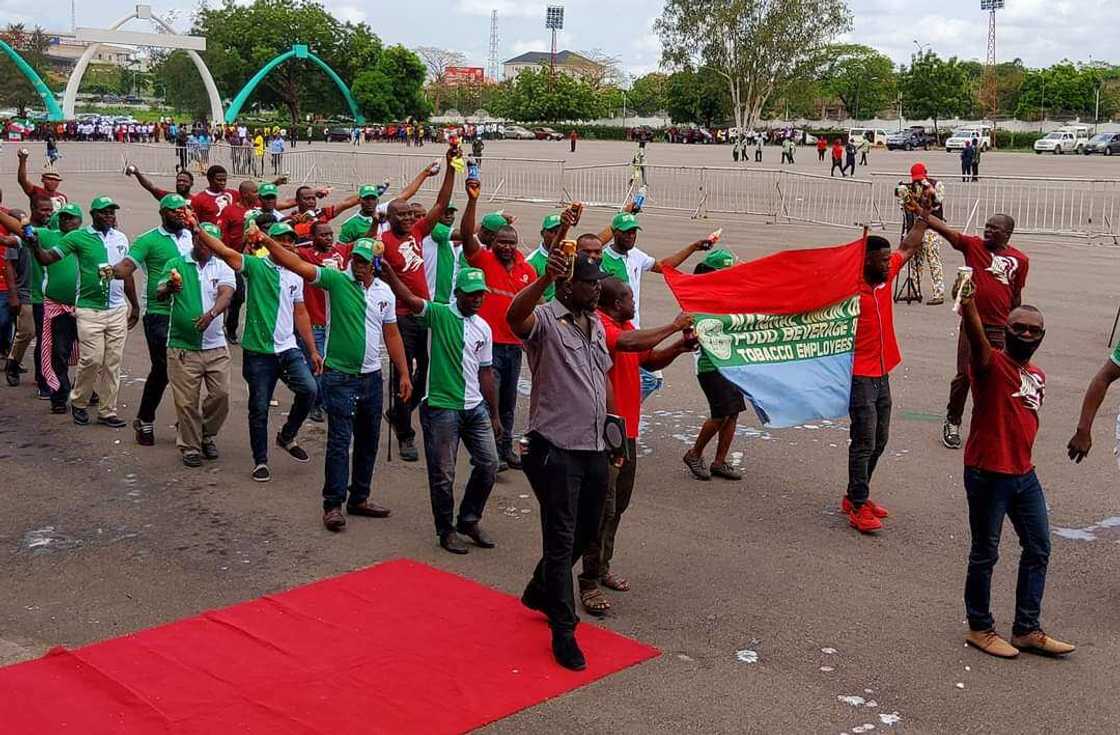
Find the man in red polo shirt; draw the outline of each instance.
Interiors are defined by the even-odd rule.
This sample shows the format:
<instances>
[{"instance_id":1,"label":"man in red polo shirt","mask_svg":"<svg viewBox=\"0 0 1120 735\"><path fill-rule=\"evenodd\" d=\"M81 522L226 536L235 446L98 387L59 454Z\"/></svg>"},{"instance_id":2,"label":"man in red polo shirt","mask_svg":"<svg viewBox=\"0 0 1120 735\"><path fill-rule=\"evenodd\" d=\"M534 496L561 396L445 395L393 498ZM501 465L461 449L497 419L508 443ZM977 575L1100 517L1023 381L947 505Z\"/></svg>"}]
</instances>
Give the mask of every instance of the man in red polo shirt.
<instances>
[{"instance_id":1,"label":"man in red polo shirt","mask_svg":"<svg viewBox=\"0 0 1120 735\"><path fill-rule=\"evenodd\" d=\"M655 328L635 329L631 321L637 311L632 289L614 276L602 280L597 314L604 328L606 344L613 362L607 376L611 385L616 413L625 421L627 446L622 462L611 467L599 532L588 543L582 556L582 571L579 576L580 597L583 608L593 615L603 615L611 606L600 589L600 585L616 591L628 591L631 587L626 579L612 572L610 568L619 522L629 505L636 478L637 458L636 442L639 432L641 397L640 367L651 371L665 368L679 356L693 351L698 344L696 339L680 339L663 349L655 349L662 341L692 325L692 315L681 312L671 324Z\"/></svg>"},{"instance_id":2,"label":"man in red polo shirt","mask_svg":"<svg viewBox=\"0 0 1120 735\"><path fill-rule=\"evenodd\" d=\"M925 223L919 220L906 236L898 251L891 253L889 240L878 236L867 237L863 281L860 291L860 314L857 326L849 411L850 415L849 476L847 492L841 504L842 511L848 515L850 525L862 533L870 533L883 527L880 519L888 516L887 510L869 499L871 478L888 441L891 410L889 374L902 360L893 325L893 283L904 264L918 251L925 231Z\"/></svg>"},{"instance_id":3,"label":"man in red polo shirt","mask_svg":"<svg viewBox=\"0 0 1120 735\"><path fill-rule=\"evenodd\" d=\"M219 226L223 211L237 200L239 192L227 188L228 175L226 169L219 165L212 165L206 170L207 188L194 194L190 200L191 206L199 222L209 222Z\"/></svg>"},{"instance_id":4,"label":"man in red polo shirt","mask_svg":"<svg viewBox=\"0 0 1120 735\"><path fill-rule=\"evenodd\" d=\"M449 147L446 155L444 179L434 204L424 217L419 218L411 203L398 198L390 202L387 211L389 228L380 235L384 250L383 257L403 284L416 296L423 299L430 299L424 265L422 243L442 217L451 197L455 172L451 163L458 153L457 149ZM424 323L399 301L397 307L397 324L404 346L406 362L411 371L412 397L408 402L392 400L387 416L397 436L401 460L411 462L418 461L419 453L415 446L415 431L412 426L412 413L426 394L426 383L428 368L428 333ZM399 378L395 365L391 365L392 395L397 395Z\"/></svg>"},{"instance_id":5,"label":"man in red polo shirt","mask_svg":"<svg viewBox=\"0 0 1120 735\"><path fill-rule=\"evenodd\" d=\"M479 180L466 181L467 203L459 226L463 242L463 256L471 266L483 270L489 291L479 313L491 328L493 336L493 369L497 383L498 411L502 426L502 432L498 439L499 472L510 467L517 469L521 467L520 457L513 451L513 428L516 413L517 391L522 358L521 340L511 331L506 319L506 312L517 293L537 279L537 272L518 249L518 233L511 225L502 226L491 238L489 248L483 248L475 234L475 220L477 204L481 189Z\"/></svg>"},{"instance_id":6,"label":"man in red polo shirt","mask_svg":"<svg viewBox=\"0 0 1120 735\"><path fill-rule=\"evenodd\" d=\"M44 172L41 176L42 186L32 184L27 174L27 162L29 154L25 149L20 149L17 154L18 158L17 177L18 182L25 193L29 197L31 208L33 208L37 200L43 198L50 199L52 203L52 209L56 212L68 203L68 197L58 189L62 179L61 175L54 171Z\"/></svg>"}]
</instances>

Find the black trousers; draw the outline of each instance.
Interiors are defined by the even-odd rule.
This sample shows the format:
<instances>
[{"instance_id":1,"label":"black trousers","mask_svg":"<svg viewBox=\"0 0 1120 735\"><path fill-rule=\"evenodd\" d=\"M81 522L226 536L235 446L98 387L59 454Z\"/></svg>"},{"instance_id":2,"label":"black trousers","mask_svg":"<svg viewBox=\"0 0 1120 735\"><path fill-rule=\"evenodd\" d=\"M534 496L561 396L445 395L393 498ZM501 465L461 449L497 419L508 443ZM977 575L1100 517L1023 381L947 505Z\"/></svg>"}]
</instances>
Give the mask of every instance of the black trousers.
<instances>
[{"instance_id":1,"label":"black trousers","mask_svg":"<svg viewBox=\"0 0 1120 735\"><path fill-rule=\"evenodd\" d=\"M412 413L419 405L426 393L426 381L428 370L428 332L413 315L401 315L397 322L405 353L406 363L409 367L412 386L412 397L406 404L395 397L399 394L399 375L395 366L390 362L390 370L392 390L389 418L395 432L400 440L412 440L416 433L412 426Z\"/></svg>"},{"instance_id":2,"label":"black trousers","mask_svg":"<svg viewBox=\"0 0 1120 735\"><path fill-rule=\"evenodd\" d=\"M542 609L549 619L550 626L557 631L572 631L579 621L575 608L572 574L572 567L599 533L609 479L608 456L606 452L565 450L554 445L536 433L530 433L528 451L523 458L523 468L540 506L542 534L542 556L524 593L524 598Z\"/></svg>"},{"instance_id":3,"label":"black trousers","mask_svg":"<svg viewBox=\"0 0 1120 735\"><path fill-rule=\"evenodd\" d=\"M167 344L170 316L161 314L144 314L143 325L150 358L150 371L144 385L137 417L142 423L154 423L155 414L169 381L167 370Z\"/></svg>"},{"instance_id":4,"label":"black trousers","mask_svg":"<svg viewBox=\"0 0 1120 735\"><path fill-rule=\"evenodd\" d=\"M71 389L70 372L70 359L77 337L77 325L75 316L71 314L61 314L51 319L52 339L51 362L52 368L59 382L59 388L51 394L51 400L52 406L65 406L68 400Z\"/></svg>"},{"instance_id":5,"label":"black trousers","mask_svg":"<svg viewBox=\"0 0 1120 735\"><path fill-rule=\"evenodd\" d=\"M228 338L236 340L239 326L241 308L245 301L246 290L244 278L240 272L236 272L235 277L236 287L230 305L225 314L225 332Z\"/></svg>"},{"instance_id":6,"label":"black trousers","mask_svg":"<svg viewBox=\"0 0 1120 735\"><path fill-rule=\"evenodd\" d=\"M849 479L847 495L852 504L858 507L868 500L870 490L869 485L878 461L885 450L888 441L892 404L888 374L878 378L854 376L852 380L849 409L850 413Z\"/></svg>"}]
</instances>

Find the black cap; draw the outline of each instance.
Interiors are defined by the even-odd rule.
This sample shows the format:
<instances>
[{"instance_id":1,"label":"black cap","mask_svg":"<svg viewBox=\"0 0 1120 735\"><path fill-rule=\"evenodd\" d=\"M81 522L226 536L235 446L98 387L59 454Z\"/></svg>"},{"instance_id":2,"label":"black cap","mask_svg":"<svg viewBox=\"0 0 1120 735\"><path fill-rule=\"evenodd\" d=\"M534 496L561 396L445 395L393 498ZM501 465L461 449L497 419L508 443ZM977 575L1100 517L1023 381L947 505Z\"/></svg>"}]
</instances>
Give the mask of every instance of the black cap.
<instances>
[{"instance_id":1,"label":"black cap","mask_svg":"<svg viewBox=\"0 0 1120 735\"><path fill-rule=\"evenodd\" d=\"M572 279L580 281L596 281L606 278L610 275L601 269L599 261L591 259L586 252L579 252L576 257Z\"/></svg>"}]
</instances>

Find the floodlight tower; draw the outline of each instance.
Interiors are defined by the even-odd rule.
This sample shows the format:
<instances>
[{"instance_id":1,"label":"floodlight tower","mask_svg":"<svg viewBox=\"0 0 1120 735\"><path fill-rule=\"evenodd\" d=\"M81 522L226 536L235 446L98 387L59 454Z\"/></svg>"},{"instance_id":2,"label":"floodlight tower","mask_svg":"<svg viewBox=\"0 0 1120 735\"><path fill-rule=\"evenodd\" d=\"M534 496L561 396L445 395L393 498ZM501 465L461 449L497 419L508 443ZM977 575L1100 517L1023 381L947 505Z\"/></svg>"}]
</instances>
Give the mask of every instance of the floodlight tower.
<instances>
[{"instance_id":1,"label":"floodlight tower","mask_svg":"<svg viewBox=\"0 0 1120 735\"><path fill-rule=\"evenodd\" d=\"M557 32L562 29L564 24L564 6L549 5L546 10L546 29L551 30L551 46L549 83L551 88L552 79L555 73L555 67L557 52Z\"/></svg>"},{"instance_id":2,"label":"floodlight tower","mask_svg":"<svg viewBox=\"0 0 1120 735\"><path fill-rule=\"evenodd\" d=\"M499 51L500 41L498 25L498 10L494 9L491 14L490 35L488 63L488 75L493 82L499 81Z\"/></svg>"},{"instance_id":3,"label":"floodlight tower","mask_svg":"<svg viewBox=\"0 0 1120 735\"><path fill-rule=\"evenodd\" d=\"M994 120L998 105L998 87L996 73L996 10L1004 8L1004 0L980 0L981 9L989 12L987 52L981 91L981 101L990 122L994 125Z\"/></svg>"}]
</instances>

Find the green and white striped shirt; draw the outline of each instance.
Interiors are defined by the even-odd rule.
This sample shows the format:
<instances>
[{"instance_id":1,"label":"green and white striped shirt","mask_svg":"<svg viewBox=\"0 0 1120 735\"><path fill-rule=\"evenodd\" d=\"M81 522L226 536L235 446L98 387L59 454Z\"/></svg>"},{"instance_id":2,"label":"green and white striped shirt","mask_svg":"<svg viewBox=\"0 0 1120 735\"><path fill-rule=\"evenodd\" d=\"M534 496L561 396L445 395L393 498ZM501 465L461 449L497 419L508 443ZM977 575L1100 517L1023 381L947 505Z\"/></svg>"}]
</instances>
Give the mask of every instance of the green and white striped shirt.
<instances>
[{"instance_id":1,"label":"green and white striped shirt","mask_svg":"<svg viewBox=\"0 0 1120 735\"><path fill-rule=\"evenodd\" d=\"M326 309L327 329L324 362L327 368L354 375L366 374L380 370L384 324L396 323L395 298L390 288L376 277L367 289L355 277L351 268L341 271L320 267L313 285L326 291Z\"/></svg>"},{"instance_id":2,"label":"green and white striped shirt","mask_svg":"<svg viewBox=\"0 0 1120 735\"><path fill-rule=\"evenodd\" d=\"M303 278L279 266L270 259L245 254L242 259L241 272L246 282L246 319L242 345L243 349L264 354L278 354L297 347L294 333L293 304L303 302Z\"/></svg>"},{"instance_id":3,"label":"green and white striped shirt","mask_svg":"<svg viewBox=\"0 0 1120 735\"><path fill-rule=\"evenodd\" d=\"M458 410L470 410L483 401L479 381L479 370L492 364L493 341L491 328L478 313L467 318L459 311L455 303L447 304L427 302L418 320L430 329L428 392L425 398L431 407Z\"/></svg>"},{"instance_id":4,"label":"green and white striped shirt","mask_svg":"<svg viewBox=\"0 0 1120 735\"><path fill-rule=\"evenodd\" d=\"M194 322L213 307L221 286L236 288L234 272L227 264L217 257L210 257L205 264L199 264L191 253L168 260L156 287L168 283L173 269L180 274L182 286L180 291L172 294L170 301L170 317L167 347L195 351L218 348L226 345L222 318L214 318L204 332L199 332Z\"/></svg>"}]
</instances>

